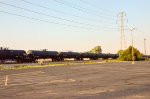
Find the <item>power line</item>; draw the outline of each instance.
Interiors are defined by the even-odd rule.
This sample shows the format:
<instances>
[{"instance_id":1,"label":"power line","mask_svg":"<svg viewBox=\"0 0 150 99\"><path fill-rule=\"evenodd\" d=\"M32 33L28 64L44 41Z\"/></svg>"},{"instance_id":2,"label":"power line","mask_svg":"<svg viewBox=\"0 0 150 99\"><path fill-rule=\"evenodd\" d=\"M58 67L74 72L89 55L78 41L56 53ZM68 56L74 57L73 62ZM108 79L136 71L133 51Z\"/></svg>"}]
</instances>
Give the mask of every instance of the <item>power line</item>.
<instances>
[{"instance_id":1,"label":"power line","mask_svg":"<svg viewBox=\"0 0 150 99\"><path fill-rule=\"evenodd\" d=\"M42 13L31 10L20 7L6 3L2 2L0 2L2 4L13 7L23 10L33 13L46 16L57 19L70 22L75 23L82 25L85 25L93 27L100 27L98 26L87 24L75 21L62 18L54 16L47 14ZM101 28L108 28L110 27L106 27L102 26L101 27Z\"/></svg>"},{"instance_id":2,"label":"power line","mask_svg":"<svg viewBox=\"0 0 150 99\"><path fill-rule=\"evenodd\" d=\"M38 21L49 23L59 25L70 27L77 28L85 29L90 30L97 30L110 31L118 31L116 30L111 30L99 29L87 27L85 27L73 25L64 24L51 21L44 20L37 18L30 17L18 14L14 13L12 13L5 11L0 11L0 13L3 13L11 15L20 17L33 20Z\"/></svg>"},{"instance_id":3,"label":"power line","mask_svg":"<svg viewBox=\"0 0 150 99\"><path fill-rule=\"evenodd\" d=\"M102 22L100 23L112 24L116 24L111 22L106 22L98 20L91 19L86 17L77 16L77 15L64 12L54 9L44 6L40 5L36 3L31 2L24 0L19 0L21 1L28 4L42 8L46 9L59 13L72 16L75 17L86 20L90 21L94 22L93 21L97 23Z\"/></svg>"},{"instance_id":4,"label":"power line","mask_svg":"<svg viewBox=\"0 0 150 99\"><path fill-rule=\"evenodd\" d=\"M85 7L79 6L79 5L75 5L63 0L58 0L65 3L64 3L72 5L72 6L75 6L82 9L84 9L85 11L90 11L96 13L97 15L106 16L107 17L110 18L110 17L115 17L116 18L116 16L105 15L104 13L99 13L95 11L89 10L90 9L84 8ZM109 17L108 16L109 16ZM112 19L113 19L113 18Z\"/></svg>"},{"instance_id":5,"label":"power line","mask_svg":"<svg viewBox=\"0 0 150 99\"><path fill-rule=\"evenodd\" d=\"M137 35L136 35L138 33L134 34L134 46L138 47L144 53L143 47L140 46L145 46L143 45L143 39L140 39L137 37ZM127 40L128 41L128 44L129 46L132 46L131 42ZM128 39L130 38L130 40L133 40L130 37L128 37ZM130 31L131 32L131 30ZM128 35L128 36L130 36Z\"/></svg>"},{"instance_id":6,"label":"power line","mask_svg":"<svg viewBox=\"0 0 150 99\"><path fill-rule=\"evenodd\" d=\"M110 10L101 8L95 5L88 2L84 0L79 0L82 2L88 5L98 9L102 11L104 11L108 13L108 12L112 13L116 13L115 12Z\"/></svg>"},{"instance_id":7,"label":"power line","mask_svg":"<svg viewBox=\"0 0 150 99\"><path fill-rule=\"evenodd\" d=\"M143 36L143 31L141 30L137 30L141 32L137 32L140 33L140 36ZM147 38L147 40L150 39L149 35L146 35L142 38Z\"/></svg>"},{"instance_id":8,"label":"power line","mask_svg":"<svg viewBox=\"0 0 150 99\"><path fill-rule=\"evenodd\" d=\"M113 17L109 15L104 15L103 13L99 13L85 8L78 5L74 5L70 3L63 0L61 0L61 2L71 5L75 7L80 8L80 10L84 9L82 10L87 12L85 13L89 13L90 15L90 13L93 15L94 15L104 18L113 20L117 20L115 18L117 17L113 16ZM90 12L95 12L93 13ZM56 1L57 0L55 0L55 1Z\"/></svg>"},{"instance_id":9,"label":"power line","mask_svg":"<svg viewBox=\"0 0 150 99\"><path fill-rule=\"evenodd\" d=\"M104 16L97 14L89 12L89 10L87 8L85 11L85 8L78 6L79 7L74 6L71 4L65 1L60 0L62 1L52 0L60 4L68 6L82 12L86 13L90 15L94 15L99 17L108 19L112 20L116 20L113 18L112 18ZM82 9L81 10L81 8L82 8ZM83 11L83 9L84 9L84 10ZM93 12L93 11L92 10L92 12Z\"/></svg>"},{"instance_id":10,"label":"power line","mask_svg":"<svg viewBox=\"0 0 150 99\"><path fill-rule=\"evenodd\" d=\"M136 34L139 34L139 36L135 35L135 38L137 40L138 43L137 44L139 44L140 42L141 46L144 46L143 52L146 55L147 54L146 47L149 47L145 45L148 45L148 42L145 41L149 40L149 37L146 35L146 36L143 36L143 34L142 31L138 29L138 31L141 31ZM143 40L144 40L144 45L143 45ZM140 34L139 33L140 33ZM140 36L140 37L139 37ZM140 47L141 48L141 47Z\"/></svg>"},{"instance_id":11,"label":"power line","mask_svg":"<svg viewBox=\"0 0 150 99\"><path fill-rule=\"evenodd\" d=\"M145 45L147 44L143 45L143 39L145 39L144 44L146 42L146 38L143 38L141 34L140 37L138 35L134 35L134 42L137 47L138 45L140 49L141 47L142 46L147 46ZM145 54L145 49L147 48L144 47L144 50L141 49L144 54ZM136 34L138 34L137 32Z\"/></svg>"}]
</instances>

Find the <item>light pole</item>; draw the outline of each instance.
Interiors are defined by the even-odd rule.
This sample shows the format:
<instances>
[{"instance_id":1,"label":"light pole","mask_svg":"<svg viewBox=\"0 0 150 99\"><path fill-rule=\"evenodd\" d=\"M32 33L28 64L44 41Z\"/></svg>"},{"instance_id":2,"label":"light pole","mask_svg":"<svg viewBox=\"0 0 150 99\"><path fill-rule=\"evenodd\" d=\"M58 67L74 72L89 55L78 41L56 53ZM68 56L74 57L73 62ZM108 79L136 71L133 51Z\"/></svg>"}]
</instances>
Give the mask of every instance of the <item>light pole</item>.
<instances>
[{"instance_id":1,"label":"light pole","mask_svg":"<svg viewBox=\"0 0 150 99\"><path fill-rule=\"evenodd\" d=\"M144 46L145 56L146 54L146 39L144 39Z\"/></svg>"},{"instance_id":2,"label":"light pole","mask_svg":"<svg viewBox=\"0 0 150 99\"><path fill-rule=\"evenodd\" d=\"M133 32L135 29L136 28L131 28L130 31L131 31L132 41L132 64L135 64L134 59L134 55L133 42Z\"/></svg>"}]
</instances>

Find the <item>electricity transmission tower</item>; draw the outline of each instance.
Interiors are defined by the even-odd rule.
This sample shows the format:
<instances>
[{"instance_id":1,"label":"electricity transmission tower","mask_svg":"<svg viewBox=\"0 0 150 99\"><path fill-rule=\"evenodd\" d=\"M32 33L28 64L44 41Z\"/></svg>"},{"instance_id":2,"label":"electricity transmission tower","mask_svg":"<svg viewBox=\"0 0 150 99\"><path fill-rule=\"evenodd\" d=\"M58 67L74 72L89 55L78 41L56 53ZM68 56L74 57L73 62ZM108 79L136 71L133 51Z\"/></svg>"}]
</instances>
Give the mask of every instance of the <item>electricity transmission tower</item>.
<instances>
[{"instance_id":1,"label":"electricity transmission tower","mask_svg":"<svg viewBox=\"0 0 150 99\"><path fill-rule=\"evenodd\" d=\"M121 33L121 40L120 38L121 42L120 40L120 45L121 49L120 47L121 50L126 49L126 40L125 35L126 25L125 25L127 21L126 14L125 12L120 12L118 16L119 18L119 29Z\"/></svg>"}]
</instances>

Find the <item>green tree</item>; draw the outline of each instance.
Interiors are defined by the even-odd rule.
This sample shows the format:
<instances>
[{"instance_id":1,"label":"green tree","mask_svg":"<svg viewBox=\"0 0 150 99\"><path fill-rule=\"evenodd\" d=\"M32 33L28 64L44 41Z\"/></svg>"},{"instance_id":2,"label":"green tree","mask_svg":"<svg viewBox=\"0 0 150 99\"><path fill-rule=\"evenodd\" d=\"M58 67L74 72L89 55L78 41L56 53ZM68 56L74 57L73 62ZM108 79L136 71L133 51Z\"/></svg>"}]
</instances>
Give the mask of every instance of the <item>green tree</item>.
<instances>
[{"instance_id":1,"label":"green tree","mask_svg":"<svg viewBox=\"0 0 150 99\"><path fill-rule=\"evenodd\" d=\"M123 53L123 50L120 50L116 53L119 54L119 58Z\"/></svg>"},{"instance_id":2,"label":"green tree","mask_svg":"<svg viewBox=\"0 0 150 99\"><path fill-rule=\"evenodd\" d=\"M119 57L120 60L125 61L132 61L132 46L130 46L130 47L123 51L122 50L118 51ZM137 61L141 60L142 59L142 55L138 49L134 48L133 49L134 54L133 54L134 56L134 60Z\"/></svg>"},{"instance_id":3,"label":"green tree","mask_svg":"<svg viewBox=\"0 0 150 99\"><path fill-rule=\"evenodd\" d=\"M96 54L102 53L102 51L101 46L97 46L95 47L91 50L88 52L93 53L98 53Z\"/></svg>"}]
</instances>

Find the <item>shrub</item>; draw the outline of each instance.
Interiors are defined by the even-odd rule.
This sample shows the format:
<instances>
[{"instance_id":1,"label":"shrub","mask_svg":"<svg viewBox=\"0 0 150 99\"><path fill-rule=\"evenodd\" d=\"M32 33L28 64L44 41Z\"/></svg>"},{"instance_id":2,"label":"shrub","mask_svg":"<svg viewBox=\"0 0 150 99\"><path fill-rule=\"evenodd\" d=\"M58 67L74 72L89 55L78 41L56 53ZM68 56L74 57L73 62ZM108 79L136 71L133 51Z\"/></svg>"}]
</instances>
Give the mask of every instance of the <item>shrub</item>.
<instances>
[{"instance_id":1,"label":"shrub","mask_svg":"<svg viewBox=\"0 0 150 99\"><path fill-rule=\"evenodd\" d=\"M120 60L125 61L132 61L132 46L128 46L130 47L125 50L122 50L118 51L119 57ZM133 52L134 60L137 61L143 60L142 59L142 55L139 50L133 47Z\"/></svg>"}]
</instances>

